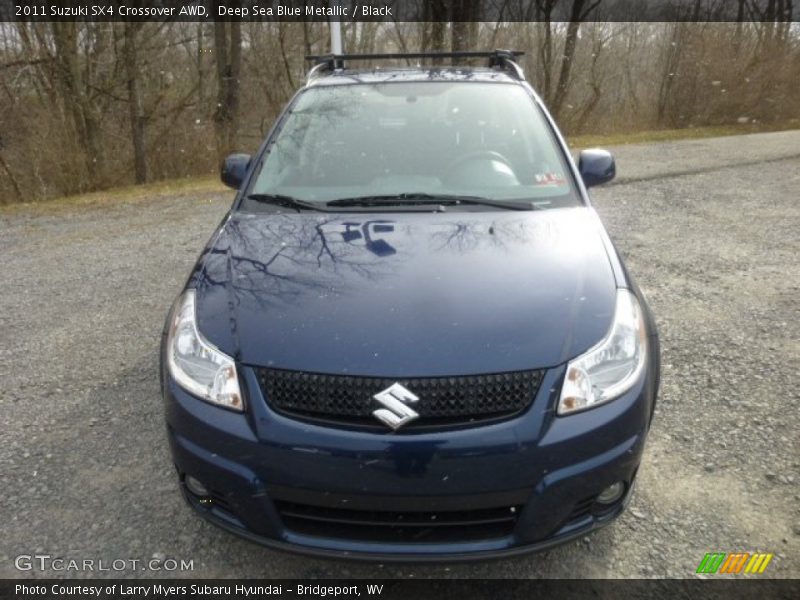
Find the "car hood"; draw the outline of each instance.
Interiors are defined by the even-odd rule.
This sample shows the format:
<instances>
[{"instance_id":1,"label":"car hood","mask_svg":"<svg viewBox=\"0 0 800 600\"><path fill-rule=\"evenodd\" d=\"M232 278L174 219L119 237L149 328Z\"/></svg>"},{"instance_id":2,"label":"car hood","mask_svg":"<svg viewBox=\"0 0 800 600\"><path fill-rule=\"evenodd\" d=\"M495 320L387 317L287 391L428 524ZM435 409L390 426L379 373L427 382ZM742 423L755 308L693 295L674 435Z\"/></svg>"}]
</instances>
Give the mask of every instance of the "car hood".
<instances>
[{"instance_id":1,"label":"car hood","mask_svg":"<svg viewBox=\"0 0 800 600\"><path fill-rule=\"evenodd\" d=\"M203 254L194 277L199 330L209 341L244 364L314 372L395 377L456 375L531 369L558 365L588 349L602 338L610 327L615 301L615 281L598 217L591 208L575 208L517 212L383 213L355 214L285 213L232 213Z\"/></svg>"}]
</instances>

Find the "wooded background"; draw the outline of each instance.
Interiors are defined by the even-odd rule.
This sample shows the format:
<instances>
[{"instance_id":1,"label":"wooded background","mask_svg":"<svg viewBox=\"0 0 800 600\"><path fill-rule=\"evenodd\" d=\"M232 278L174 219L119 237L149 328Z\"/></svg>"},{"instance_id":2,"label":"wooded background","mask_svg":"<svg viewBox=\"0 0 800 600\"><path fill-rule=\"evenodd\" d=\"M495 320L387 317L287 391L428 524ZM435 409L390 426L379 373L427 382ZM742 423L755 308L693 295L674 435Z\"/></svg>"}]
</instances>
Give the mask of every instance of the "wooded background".
<instances>
[{"instance_id":1,"label":"wooded background","mask_svg":"<svg viewBox=\"0 0 800 600\"><path fill-rule=\"evenodd\" d=\"M307 67L303 55L329 52L329 24L317 22L273 23L60 23L0 23L0 203L30 201L136 183L216 172L222 157L234 150L253 152L288 99L303 83ZM445 0L428 2L431 22L409 23L366 22L342 24L346 52L374 52L508 48L527 52L521 61L527 75L567 134L601 134L740 123L800 127L800 33L798 25L770 15L741 11L739 23L607 23L590 21L596 4L586 0L532 0L535 22L482 23L434 21L447 13ZM571 22L550 22L548 10L559 3L570 3ZM792 0L776 0L784 11Z\"/></svg>"}]
</instances>

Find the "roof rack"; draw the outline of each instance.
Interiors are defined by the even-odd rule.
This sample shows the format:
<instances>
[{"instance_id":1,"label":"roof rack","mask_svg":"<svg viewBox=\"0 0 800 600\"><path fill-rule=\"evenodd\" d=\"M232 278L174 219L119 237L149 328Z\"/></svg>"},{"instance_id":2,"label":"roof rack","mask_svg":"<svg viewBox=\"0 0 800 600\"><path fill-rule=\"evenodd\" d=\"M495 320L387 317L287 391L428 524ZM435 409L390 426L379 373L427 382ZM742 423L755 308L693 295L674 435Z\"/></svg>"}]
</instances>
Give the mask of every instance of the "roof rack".
<instances>
[{"instance_id":1,"label":"roof rack","mask_svg":"<svg viewBox=\"0 0 800 600\"><path fill-rule=\"evenodd\" d=\"M307 76L307 83L309 83L323 72L345 69L345 61L409 59L429 58L435 59L476 58L489 58L489 67L497 67L507 70L518 80L525 80L524 73L516 60L518 56L523 56L525 52L496 49L492 51L429 52L404 53L366 54L343 54L307 55L305 59L316 63L309 72Z\"/></svg>"}]
</instances>

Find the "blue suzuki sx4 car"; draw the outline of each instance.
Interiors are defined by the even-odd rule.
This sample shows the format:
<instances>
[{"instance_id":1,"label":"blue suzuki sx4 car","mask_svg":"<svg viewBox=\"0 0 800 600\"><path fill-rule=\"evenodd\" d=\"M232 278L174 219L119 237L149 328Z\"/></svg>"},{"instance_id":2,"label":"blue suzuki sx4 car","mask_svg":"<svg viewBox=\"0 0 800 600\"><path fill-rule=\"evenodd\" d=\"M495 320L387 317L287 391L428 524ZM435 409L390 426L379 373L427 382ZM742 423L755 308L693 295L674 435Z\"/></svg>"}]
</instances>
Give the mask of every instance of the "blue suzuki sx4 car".
<instances>
[{"instance_id":1,"label":"blue suzuki sx4 car","mask_svg":"<svg viewBox=\"0 0 800 600\"><path fill-rule=\"evenodd\" d=\"M172 455L186 500L205 518L237 534L272 547L310 554L386 560L482 559L544 549L582 535L617 518L630 499L653 412L659 380L659 347L653 316L591 206L586 188L614 178L614 160L604 150L584 150L576 166L555 124L508 51L485 52L489 67L346 68L355 57L321 57L254 157L236 153L224 161L222 181L239 190L231 209L214 233L167 318L161 351L162 386Z\"/></svg>"}]
</instances>

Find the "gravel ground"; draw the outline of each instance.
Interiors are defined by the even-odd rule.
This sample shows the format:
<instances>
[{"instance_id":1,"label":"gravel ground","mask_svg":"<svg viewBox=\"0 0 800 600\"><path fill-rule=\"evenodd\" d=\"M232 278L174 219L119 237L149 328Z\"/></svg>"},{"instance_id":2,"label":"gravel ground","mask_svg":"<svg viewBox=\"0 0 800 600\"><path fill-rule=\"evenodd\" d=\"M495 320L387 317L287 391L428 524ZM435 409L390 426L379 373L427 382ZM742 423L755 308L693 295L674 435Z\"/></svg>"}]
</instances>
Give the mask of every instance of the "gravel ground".
<instances>
[{"instance_id":1,"label":"gravel ground","mask_svg":"<svg viewBox=\"0 0 800 600\"><path fill-rule=\"evenodd\" d=\"M4 267L0 298L0 428L0 479L3 520L0 548L0 577L42 576L13 568L16 555L39 553L70 558L143 559L170 557L193 560L194 570L181 575L204 577L691 577L703 554L710 551L763 551L776 553L767 576L800 577L800 457L798 453L800 337L799 317L800 131L617 148L620 180L594 193L597 208L657 315L663 342L663 388L631 509L610 528L548 552L511 560L456 566L367 565L347 562L313 560L267 550L229 535L193 515L179 496L167 449L157 377L157 342L164 315L206 239L228 207L231 194L194 194L134 202L109 201L105 206L0 211L0 246ZM159 575L153 572L125 571L130 576Z\"/></svg>"}]
</instances>

